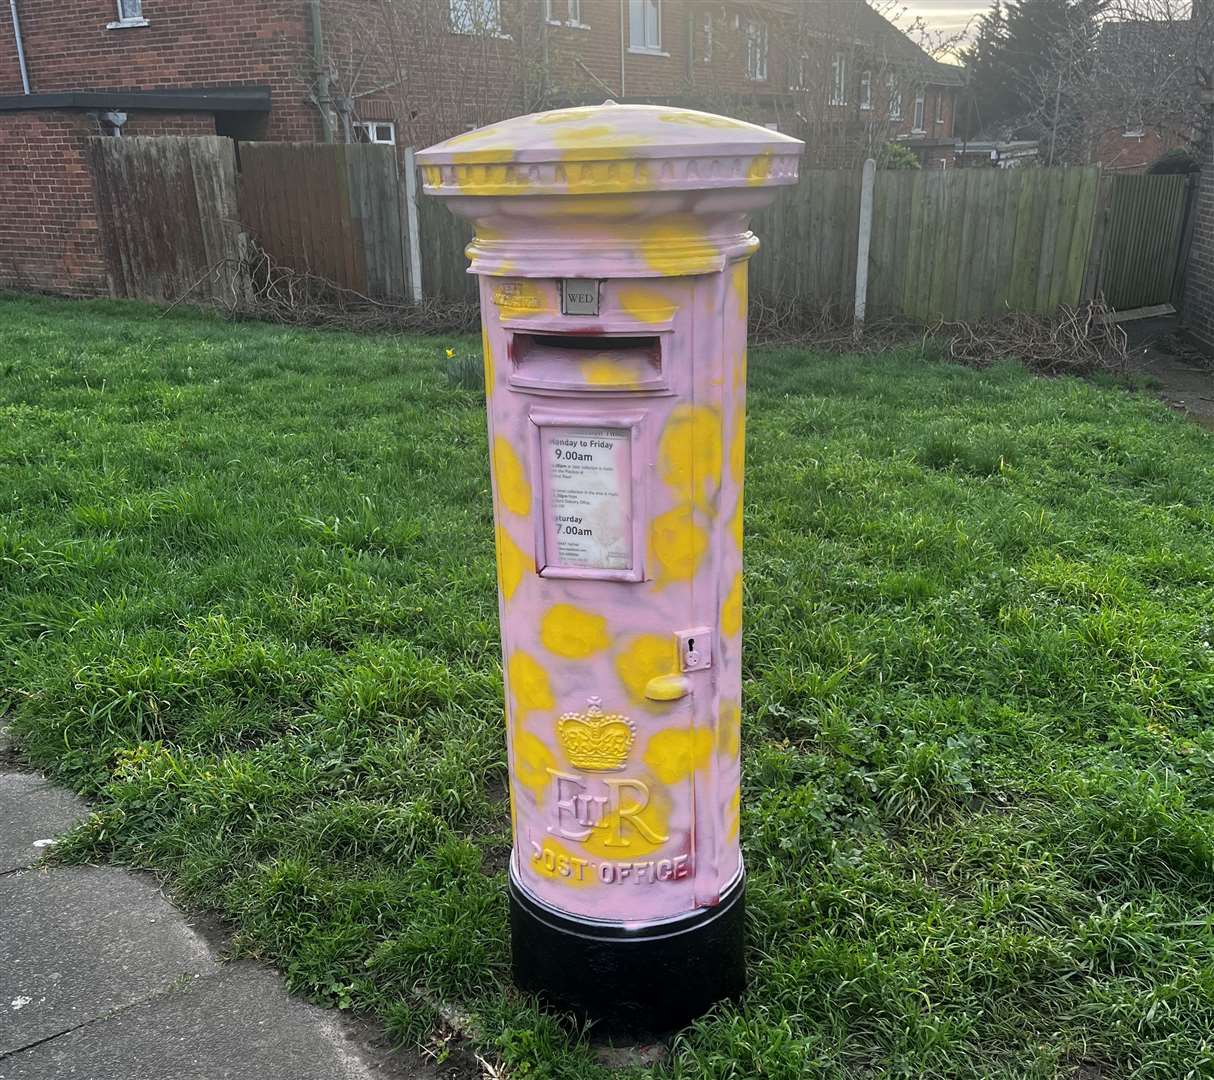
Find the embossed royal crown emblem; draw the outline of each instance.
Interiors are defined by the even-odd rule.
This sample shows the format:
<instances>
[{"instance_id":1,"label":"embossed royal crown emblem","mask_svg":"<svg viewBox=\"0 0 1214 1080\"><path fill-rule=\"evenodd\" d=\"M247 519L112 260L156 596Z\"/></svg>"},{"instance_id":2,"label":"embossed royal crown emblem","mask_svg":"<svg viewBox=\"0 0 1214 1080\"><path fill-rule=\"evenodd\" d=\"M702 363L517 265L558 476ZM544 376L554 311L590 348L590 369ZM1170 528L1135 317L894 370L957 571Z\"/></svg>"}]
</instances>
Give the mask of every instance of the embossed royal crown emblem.
<instances>
[{"instance_id":1,"label":"embossed royal crown emblem","mask_svg":"<svg viewBox=\"0 0 1214 1080\"><path fill-rule=\"evenodd\" d=\"M606 714L602 711L600 698L590 697L585 712L570 712L562 714L556 725L557 736L567 757L574 767L590 771L618 770L624 767L635 738L635 725L628 717L617 714Z\"/></svg>"}]
</instances>

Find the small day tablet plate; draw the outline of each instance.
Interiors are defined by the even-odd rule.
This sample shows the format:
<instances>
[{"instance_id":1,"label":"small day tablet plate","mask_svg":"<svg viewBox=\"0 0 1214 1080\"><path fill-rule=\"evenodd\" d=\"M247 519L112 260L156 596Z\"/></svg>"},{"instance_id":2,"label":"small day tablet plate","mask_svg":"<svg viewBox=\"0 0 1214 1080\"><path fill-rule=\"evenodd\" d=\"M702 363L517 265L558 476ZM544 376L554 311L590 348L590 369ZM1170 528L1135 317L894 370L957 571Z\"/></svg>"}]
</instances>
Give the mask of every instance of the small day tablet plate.
<instances>
[{"instance_id":1,"label":"small day tablet plate","mask_svg":"<svg viewBox=\"0 0 1214 1080\"><path fill-rule=\"evenodd\" d=\"M599 281L592 279L562 279L562 313L567 316L576 315L597 316L599 312Z\"/></svg>"}]
</instances>

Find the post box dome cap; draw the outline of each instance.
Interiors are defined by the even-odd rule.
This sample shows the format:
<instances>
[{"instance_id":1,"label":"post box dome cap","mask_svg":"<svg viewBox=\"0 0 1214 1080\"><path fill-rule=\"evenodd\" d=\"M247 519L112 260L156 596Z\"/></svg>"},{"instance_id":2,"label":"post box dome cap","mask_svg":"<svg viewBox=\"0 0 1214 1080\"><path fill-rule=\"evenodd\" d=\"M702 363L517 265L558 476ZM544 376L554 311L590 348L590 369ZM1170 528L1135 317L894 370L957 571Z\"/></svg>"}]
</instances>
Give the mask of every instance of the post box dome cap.
<instances>
[{"instance_id":1,"label":"post box dome cap","mask_svg":"<svg viewBox=\"0 0 1214 1080\"><path fill-rule=\"evenodd\" d=\"M607 103L596 106L568 108L516 117L450 138L417 154L426 192L437 195L481 195L592 194L766 186L794 183L803 143L797 139L740 119L669 106Z\"/></svg>"}]
</instances>

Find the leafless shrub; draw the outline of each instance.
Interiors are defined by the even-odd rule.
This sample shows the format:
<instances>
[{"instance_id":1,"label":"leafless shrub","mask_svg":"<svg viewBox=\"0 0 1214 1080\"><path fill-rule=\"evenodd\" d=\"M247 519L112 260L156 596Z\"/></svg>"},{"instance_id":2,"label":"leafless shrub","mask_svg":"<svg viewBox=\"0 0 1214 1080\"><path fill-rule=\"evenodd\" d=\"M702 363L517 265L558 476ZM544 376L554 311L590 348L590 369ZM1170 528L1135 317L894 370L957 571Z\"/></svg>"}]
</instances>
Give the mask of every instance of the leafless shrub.
<instances>
[{"instance_id":1,"label":"leafless shrub","mask_svg":"<svg viewBox=\"0 0 1214 1080\"><path fill-rule=\"evenodd\" d=\"M288 325L345 329L361 332L403 332L431 333L472 331L479 325L479 309L475 303L426 299L421 302L376 299L313 274L279 264L257 244L251 243L244 258L219 260L167 310L190 300L211 300L230 319L252 319Z\"/></svg>"},{"instance_id":2,"label":"leafless shrub","mask_svg":"<svg viewBox=\"0 0 1214 1080\"><path fill-rule=\"evenodd\" d=\"M1123 328L1109 320L1110 311L1101 299L1074 307L1063 306L1055 316L1045 317L1016 312L993 320L973 324L941 320L923 331L923 343L941 346L949 358L969 366L984 367L1003 359L1017 359L1036 372L1050 375L1090 373L1096 371L1125 372L1128 362L1127 337Z\"/></svg>"}]
</instances>

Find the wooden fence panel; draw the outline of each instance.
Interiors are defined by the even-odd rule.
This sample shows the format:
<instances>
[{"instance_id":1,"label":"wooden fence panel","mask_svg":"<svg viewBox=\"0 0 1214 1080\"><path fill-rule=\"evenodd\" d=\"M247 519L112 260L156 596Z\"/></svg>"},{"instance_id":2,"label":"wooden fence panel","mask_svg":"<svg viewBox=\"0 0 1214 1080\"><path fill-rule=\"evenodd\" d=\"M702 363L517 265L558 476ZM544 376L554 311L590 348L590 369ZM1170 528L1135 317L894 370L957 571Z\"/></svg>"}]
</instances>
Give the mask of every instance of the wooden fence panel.
<instances>
[{"instance_id":1,"label":"wooden fence panel","mask_svg":"<svg viewBox=\"0 0 1214 1080\"><path fill-rule=\"evenodd\" d=\"M1183 224L1190 186L1189 177L1182 175L1127 174L1112 177L1110 183L1110 204L1101 254L1099 286L1110 306L1116 310L1126 310L1169 302L1172 297L1179 261Z\"/></svg>"},{"instance_id":2,"label":"wooden fence panel","mask_svg":"<svg viewBox=\"0 0 1214 1080\"><path fill-rule=\"evenodd\" d=\"M403 190L393 146L301 143L242 143L239 194L241 218L251 236L281 265L320 276L338 285L378 299L402 299L407 296Z\"/></svg>"},{"instance_id":3,"label":"wooden fence panel","mask_svg":"<svg viewBox=\"0 0 1214 1080\"><path fill-rule=\"evenodd\" d=\"M441 199L424 196L418 199L417 210L422 286L425 297L450 302L477 302L478 286L476 278L467 272L468 263L463 251L473 237L473 228L469 222L451 213Z\"/></svg>"},{"instance_id":4,"label":"wooden fence panel","mask_svg":"<svg viewBox=\"0 0 1214 1080\"><path fill-rule=\"evenodd\" d=\"M873 239L870 248L869 309L873 316L904 315L920 321L990 318L1012 309L1045 314L1081 300L1098 190L1098 169L960 170L949 172L878 172L874 197Z\"/></svg>"},{"instance_id":5,"label":"wooden fence panel","mask_svg":"<svg viewBox=\"0 0 1214 1080\"><path fill-rule=\"evenodd\" d=\"M860 193L859 173L833 170L805 170L795 186L780 190L772 206L756 214L752 227L763 243L751 266L751 293L770 302L793 303L818 309L850 305L854 287Z\"/></svg>"},{"instance_id":6,"label":"wooden fence panel","mask_svg":"<svg viewBox=\"0 0 1214 1080\"><path fill-rule=\"evenodd\" d=\"M98 201L100 230L114 295L168 303L187 295L205 302L219 286L218 276L208 272L227 259L240 258L241 234L237 211L234 153L230 139L214 137L157 137L99 138L91 140L89 156Z\"/></svg>"}]
</instances>

